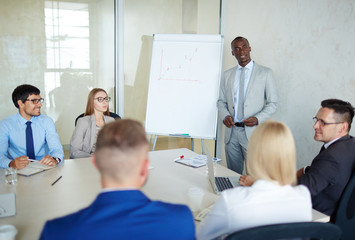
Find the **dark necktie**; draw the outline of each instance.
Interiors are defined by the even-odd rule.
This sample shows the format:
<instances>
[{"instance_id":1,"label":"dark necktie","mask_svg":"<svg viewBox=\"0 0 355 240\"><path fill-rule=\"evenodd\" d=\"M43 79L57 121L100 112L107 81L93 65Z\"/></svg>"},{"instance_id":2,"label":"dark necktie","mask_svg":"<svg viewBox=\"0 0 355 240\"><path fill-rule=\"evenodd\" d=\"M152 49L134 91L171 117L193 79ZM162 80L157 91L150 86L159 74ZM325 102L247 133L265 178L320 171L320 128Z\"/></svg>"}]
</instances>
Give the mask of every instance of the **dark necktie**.
<instances>
[{"instance_id":1,"label":"dark necktie","mask_svg":"<svg viewBox=\"0 0 355 240\"><path fill-rule=\"evenodd\" d=\"M32 122L31 121L27 121L26 124L27 125L26 132L26 142L27 156L31 159L35 160L34 145L33 141L33 137L31 125Z\"/></svg>"},{"instance_id":2,"label":"dark necktie","mask_svg":"<svg viewBox=\"0 0 355 240\"><path fill-rule=\"evenodd\" d=\"M320 153L325 150L325 149L324 145L323 145L320 151Z\"/></svg>"}]
</instances>

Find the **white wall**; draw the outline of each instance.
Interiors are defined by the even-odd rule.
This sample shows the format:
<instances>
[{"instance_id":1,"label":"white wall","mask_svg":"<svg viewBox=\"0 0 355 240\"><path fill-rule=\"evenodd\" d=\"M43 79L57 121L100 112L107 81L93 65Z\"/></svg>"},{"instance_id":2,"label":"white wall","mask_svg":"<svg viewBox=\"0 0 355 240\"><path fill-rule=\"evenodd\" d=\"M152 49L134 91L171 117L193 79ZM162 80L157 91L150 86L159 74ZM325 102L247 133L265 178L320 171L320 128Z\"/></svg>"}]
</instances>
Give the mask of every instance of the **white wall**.
<instances>
[{"instance_id":1,"label":"white wall","mask_svg":"<svg viewBox=\"0 0 355 240\"><path fill-rule=\"evenodd\" d=\"M347 0L258 0L223 0L225 6L223 20L223 26L225 38L225 70L236 64L236 60L230 53L230 43L235 37L240 35L246 37L249 41L252 49L251 56L258 63L272 68L275 75L279 98L279 108L273 118L284 122L291 128L296 141L299 167L309 164L319 151L321 144L313 140L313 123L312 118L319 109L321 101L328 98L339 98L350 102L355 106L355 77L354 72L355 66L354 62L355 56L355 1ZM355 133L352 128L351 135Z\"/></svg>"}]
</instances>

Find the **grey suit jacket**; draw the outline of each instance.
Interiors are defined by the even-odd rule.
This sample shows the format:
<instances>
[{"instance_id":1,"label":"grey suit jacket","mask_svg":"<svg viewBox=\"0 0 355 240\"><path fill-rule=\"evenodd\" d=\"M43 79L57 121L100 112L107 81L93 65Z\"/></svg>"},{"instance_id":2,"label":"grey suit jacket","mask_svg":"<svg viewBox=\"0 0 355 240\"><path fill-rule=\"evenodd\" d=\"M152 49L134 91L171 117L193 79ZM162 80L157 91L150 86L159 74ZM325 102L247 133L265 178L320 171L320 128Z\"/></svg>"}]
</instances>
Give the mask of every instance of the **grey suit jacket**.
<instances>
[{"instance_id":1,"label":"grey suit jacket","mask_svg":"<svg viewBox=\"0 0 355 240\"><path fill-rule=\"evenodd\" d=\"M83 158L91 156L91 151L96 140L96 120L94 115L89 115L91 116L86 116L79 118L71 139L70 144L70 158ZM104 115L105 124L109 123L114 121L115 119L109 116Z\"/></svg>"},{"instance_id":2,"label":"grey suit jacket","mask_svg":"<svg viewBox=\"0 0 355 240\"><path fill-rule=\"evenodd\" d=\"M244 105L244 113L245 119L253 116L257 117L259 124L270 118L277 108L277 93L275 85L275 81L273 75L272 70L266 67L259 65L254 62L254 66L252 71L245 98ZM223 121L228 114L234 118L235 111L234 106L234 84L237 66L224 72L221 80L219 98L217 102L217 106L219 111L219 118ZM225 133L225 143L229 142L231 134L231 128L226 128ZM248 139L256 126L251 127L245 127L246 134Z\"/></svg>"}]
</instances>

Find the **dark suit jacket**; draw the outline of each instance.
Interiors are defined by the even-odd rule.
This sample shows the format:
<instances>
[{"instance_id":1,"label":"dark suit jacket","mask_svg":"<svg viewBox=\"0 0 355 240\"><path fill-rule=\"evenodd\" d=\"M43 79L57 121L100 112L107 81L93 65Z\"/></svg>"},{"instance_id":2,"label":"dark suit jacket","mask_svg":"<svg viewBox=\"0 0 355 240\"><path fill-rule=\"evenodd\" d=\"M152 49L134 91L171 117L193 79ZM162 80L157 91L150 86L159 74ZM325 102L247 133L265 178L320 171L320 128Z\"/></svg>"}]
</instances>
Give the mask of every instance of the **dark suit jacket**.
<instances>
[{"instance_id":1,"label":"dark suit jacket","mask_svg":"<svg viewBox=\"0 0 355 240\"><path fill-rule=\"evenodd\" d=\"M313 208L328 215L332 215L336 207L343 191L354 171L355 165L355 140L352 136L347 135L334 142L326 149L317 155L312 162L311 166L307 167L306 172L299 180L298 183L307 186L311 192Z\"/></svg>"},{"instance_id":2,"label":"dark suit jacket","mask_svg":"<svg viewBox=\"0 0 355 240\"><path fill-rule=\"evenodd\" d=\"M193 216L187 206L174 204L170 204L157 201L150 201L141 191L135 190L124 190L122 191L104 192L98 195L96 199L90 206L75 213L49 221L45 225L41 235L41 239L62 239L122 239L127 240L134 239L167 239L172 240L191 239L195 239L195 230Z\"/></svg>"}]
</instances>

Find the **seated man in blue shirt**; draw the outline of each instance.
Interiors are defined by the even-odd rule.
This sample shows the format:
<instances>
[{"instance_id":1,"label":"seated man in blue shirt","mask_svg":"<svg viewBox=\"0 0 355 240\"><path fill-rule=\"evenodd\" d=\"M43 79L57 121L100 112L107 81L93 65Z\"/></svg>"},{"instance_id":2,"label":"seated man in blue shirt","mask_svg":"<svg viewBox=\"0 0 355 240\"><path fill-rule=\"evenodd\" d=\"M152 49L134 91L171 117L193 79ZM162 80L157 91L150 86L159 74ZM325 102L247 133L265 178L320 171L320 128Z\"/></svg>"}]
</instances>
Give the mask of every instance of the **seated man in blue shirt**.
<instances>
[{"instance_id":1,"label":"seated man in blue shirt","mask_svg":"<svg viewBox=\"0 0 355 240\"><path fill-rule=\"evenodd\" d=\"M53 121L50 117L41 114L40 110L44 99L41 98L39 89L31 85L24 84L19 86L13 91L12 96L13 103L20 111L16 114L8 117L0 122L0 168L6 168L10 167L14 168L21 169L27 166L31 160L37 160L42 164L52 166L56 165L63 160L64 154L62 146Z\"/></svg>"},{"instance_id":2,"label":"seated man in blue shirt","mask_svg":"<svg viewBox=\"0 0 355 240\"><path fill-rule=\"evenodd\" d=\"M151 200L140 190L147 180L149 163L148 154L149 145L142 125L137 121L125 119L107 124L98 133L95 152L92 156L92 161L100 173L101 185L103 189L91 205L75 213L49 221L45 225L41 235L42 240L48 239L55 240L64 239L68 240L73 239L128 239L133 240L150 239L189 240L195 239L195 230L193 217L191 212L186 205L172 204Z\"/></svg>"}]
</instances>

